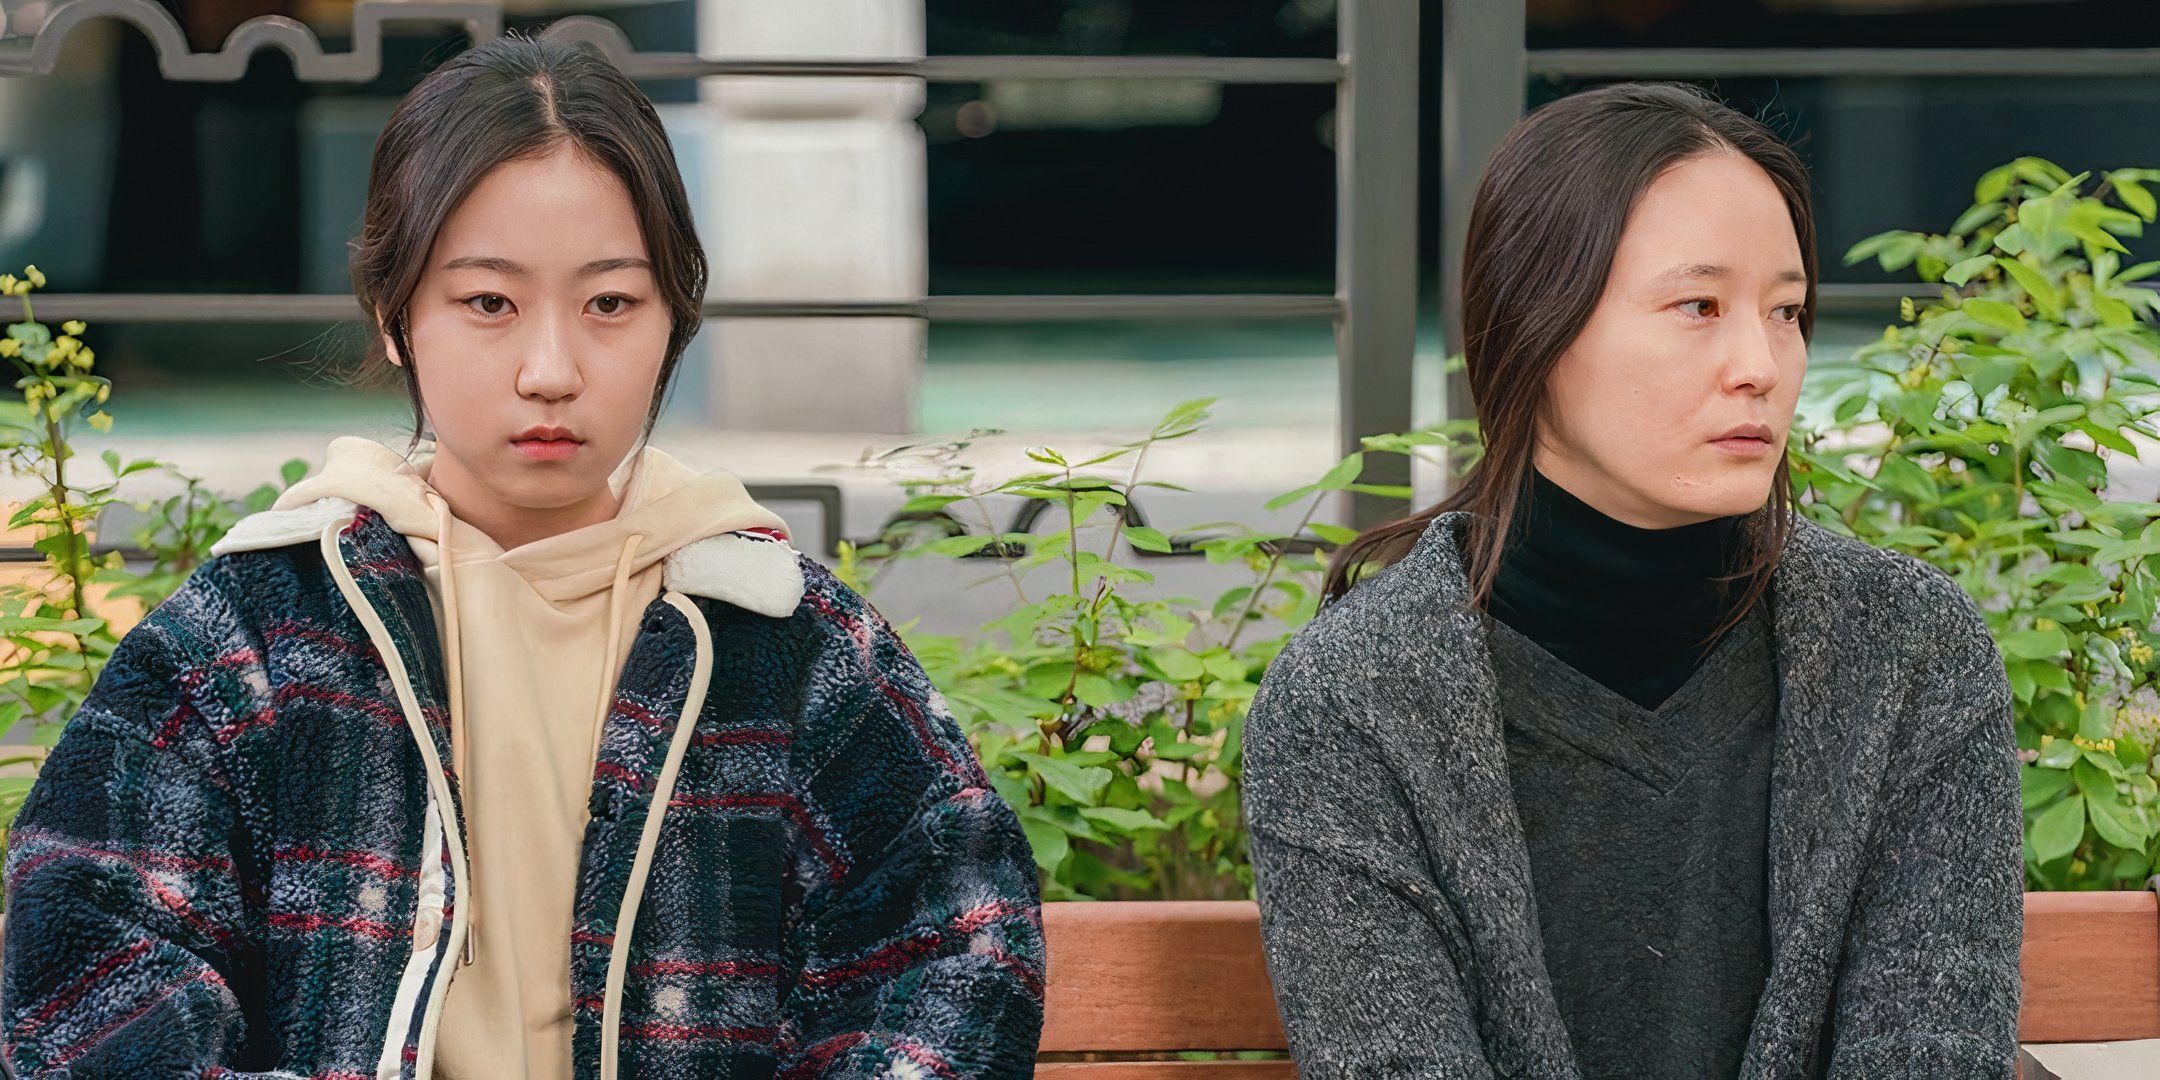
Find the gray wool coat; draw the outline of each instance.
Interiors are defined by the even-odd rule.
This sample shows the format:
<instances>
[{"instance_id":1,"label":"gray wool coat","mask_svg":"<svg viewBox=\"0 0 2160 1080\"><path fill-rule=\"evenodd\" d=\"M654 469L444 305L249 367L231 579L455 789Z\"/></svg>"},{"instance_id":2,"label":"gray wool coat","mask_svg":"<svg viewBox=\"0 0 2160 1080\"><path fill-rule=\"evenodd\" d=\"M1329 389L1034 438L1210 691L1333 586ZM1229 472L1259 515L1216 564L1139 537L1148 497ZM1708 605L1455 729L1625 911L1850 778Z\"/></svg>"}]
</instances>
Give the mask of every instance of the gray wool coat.
<instances>
[{"instance_id":1,"label":"gray wool coat","mask_svg":"<svg viewBox=\"0 0 2160 1080\"><path fill-rule=\"evenodd\" d=\"M1509 783L1490 657L1469 593L1461 546L1467 511L1437 515L1405 558L1367 578L1296 633L1264 675L1245 726L1245 798L1268 971L1301 1076L1549 1079L1580 1077L1543 959L1525 841ZM1800 518L1769 589L1779 688L1768 837L1771 961L1740 1077L2005 1078L2013 1077L2023 913L2020 785L2008 678L1978 607L1947 574L1911 556L1875 548Z\"/></svg>"}]
</instances>

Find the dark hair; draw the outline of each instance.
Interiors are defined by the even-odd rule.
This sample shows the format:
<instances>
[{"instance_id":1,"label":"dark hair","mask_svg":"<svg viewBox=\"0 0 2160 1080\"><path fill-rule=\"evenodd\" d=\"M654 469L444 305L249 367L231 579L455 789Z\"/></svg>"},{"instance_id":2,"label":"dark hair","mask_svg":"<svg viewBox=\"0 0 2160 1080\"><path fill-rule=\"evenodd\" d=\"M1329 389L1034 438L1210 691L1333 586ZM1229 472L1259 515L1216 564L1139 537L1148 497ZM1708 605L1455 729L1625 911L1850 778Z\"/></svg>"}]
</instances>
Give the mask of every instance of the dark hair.
<instances>
[{"instance_id":1,"label":"dark hair","mask_svg":"<svg viewBox=\"0 0 2160 1080\"><path fill-rule=\"evenodd\" d=\"M351 280L369 328L363 375L391 368L382 335L387 330L403 359L403 381L414 412L414 438L423 433L424 413L409 332L408 307L441 224L486 174L505 162L545 155L566 144L616 175L628 189L662 299L672 316L671 333L643 430L649 435L683 351L700 326L708 266L672 149L656 110L645 94L589 43L521 36L512 31L459 54L426 76L396 107L376 142L361 230L348 247Z\"/></svg>"},{"instance_id":2,"label":"dark hair","mask_svg":"<svg viewBox=\"0 0 2160 1080\"><path fill-rule=\"evenodd\" d=\"M1370 527L1336 553L1327 574L1323 598L1335 600L1352 587L1361 568L1384 566L1405 556L1439 514L1455 510L1471 511L1466 547L1473 606L1484 607L1531 476L1535 426L1553 366L1587 323L1602 294L1628 213L1639 194L1667 169L1692 157L1723 151L1742 154L1767 172L1788 206L1806 274L1806 296L1799 322L1804 339L1811 339L1817 279L1814 225L1806 169L1796 153L1766 126L1685 83L1624 83L1588 90L1548 103L1519 121L1495 150L1475 194L1462 267L1462 329L1467 373L1485 451L1455 492L1428 509ZM1790 468L1781 456L1766 505L1745 521L1740 567L1722 580L1745 579L1740 599L1713 637L1736 622L1764 593L1793 528Z\"/></svg>"}]
</instances>

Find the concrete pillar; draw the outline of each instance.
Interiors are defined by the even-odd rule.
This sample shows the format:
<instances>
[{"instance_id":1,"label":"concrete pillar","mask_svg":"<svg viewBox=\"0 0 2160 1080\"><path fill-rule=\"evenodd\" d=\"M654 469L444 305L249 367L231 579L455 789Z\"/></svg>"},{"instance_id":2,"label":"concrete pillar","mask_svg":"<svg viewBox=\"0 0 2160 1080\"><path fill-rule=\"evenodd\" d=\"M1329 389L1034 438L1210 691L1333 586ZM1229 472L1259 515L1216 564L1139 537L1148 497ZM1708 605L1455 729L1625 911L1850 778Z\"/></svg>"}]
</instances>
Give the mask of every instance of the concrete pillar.
<instances>
[{"instance_id":1,"label":"concrete pillar","mask_svg":"<svg viewBox=\"0 0 2160 1080\"><path fill-rule=\"evenodd\" d=\"M737 300L840 299L912 299L927 291L925 143L915 120L924 105L924 85L916 79L710 77L701 82L701 100L713 114L704 173L709 216L698 223L712 266L709 296ZM711 418L728 429L906 432L913 428L927 329L914 319L709 319ZM764 0L702 0L699 9L699 52L732 57L861 58L921 57L925 46L922 0L840 0L779 4Z\"/></svg>"}]
</instances>

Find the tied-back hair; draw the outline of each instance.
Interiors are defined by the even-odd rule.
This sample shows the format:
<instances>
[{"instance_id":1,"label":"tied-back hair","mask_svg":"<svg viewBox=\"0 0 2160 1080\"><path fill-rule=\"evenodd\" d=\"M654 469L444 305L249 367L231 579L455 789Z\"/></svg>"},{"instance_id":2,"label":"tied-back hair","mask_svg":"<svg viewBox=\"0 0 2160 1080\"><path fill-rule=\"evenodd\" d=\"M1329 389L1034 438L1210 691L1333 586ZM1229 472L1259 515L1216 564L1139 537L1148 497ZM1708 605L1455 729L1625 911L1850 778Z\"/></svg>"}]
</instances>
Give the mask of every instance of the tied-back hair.
<instances>
[{"instance_id":1,"label":"tied-back hair","mask_svg":"<svg viewBox=\"0 0 2160 1080\"><path fill-rule=\"evenodd\" d=\"M1326 573L1322 602L1336 601L1363 576L1406 555L1438 515L1468 510L1465 558L1473 606L1485 607L1531 479L1535 426L1551 370L1586 325L1602 295L1627 216L1639 195L1664 171L1691 158L1724 151L1744 155L1768 174L1788 206L1806 275L1805 303L1798 320L1804 340L1811 340L1818 270L1808 176L1799 156L1766 126L1688 84L1635 82L1598 87L1546 104L1519 121L1494 152L1475 194L1462 265L1462 328L1467 375L1485 450L1456 491L1427 509L1375 525L1338 550ZM1789 463L1780 456L1767 502L1744 522L1736 570L1720 578L1739 598L1705 643L1737 623L1763 596L1794 525Z\"/></svg>"},{"instance_id":2,"label":"tied-back hair","mask_svg":"<svg viewBox=\"0 0 2160 1080\"><path fill-rule=\"evenodd\" d=\"M390 363L383 336L387 332L403 359L402 379L414 416L414 439L424 435L425 416L407 312L440 227L483 177L502 163L544 156L566 145L617 177L628 190L662 302L671 314L671 331L644 426L648 435L662 408L681 355L700 327L708 266L673 150L652 101L590 43L531 38L513 31L458 54L425 77L394 109L375 145L361 230L348 245L350 277L369 332L360 379L386 378L400 367Z\"/></svg>"}]
</instances>

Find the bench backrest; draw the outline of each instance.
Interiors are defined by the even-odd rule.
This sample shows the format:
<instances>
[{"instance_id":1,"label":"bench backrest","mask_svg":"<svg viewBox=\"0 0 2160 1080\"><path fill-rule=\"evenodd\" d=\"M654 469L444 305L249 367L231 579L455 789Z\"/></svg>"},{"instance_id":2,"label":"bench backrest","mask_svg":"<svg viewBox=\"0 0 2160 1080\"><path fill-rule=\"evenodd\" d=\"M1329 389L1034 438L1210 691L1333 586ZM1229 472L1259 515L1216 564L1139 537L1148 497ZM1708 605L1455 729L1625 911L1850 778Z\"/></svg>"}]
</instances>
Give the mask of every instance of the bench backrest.
<instances>
[{"instance_id":1,"label":"bench backrest","mask_svg":"<svg viewBox=\"0 0 2160 1080\"><path fill-rule=\"evenodd\" d=\"M1141 1060L1178 1051L1283 1051L1286 1045L1261 954L1257 906L1249 902L1047 903L1043 911L1050 955L1040 1076L1073 1080L1262 1080L1295 1076L1287 1062L1165 1062ZM2021 1042L2083 1042L2160 1038L2160 898L2149 892L2026 894Z\"/></svg>"}]
</instances>

